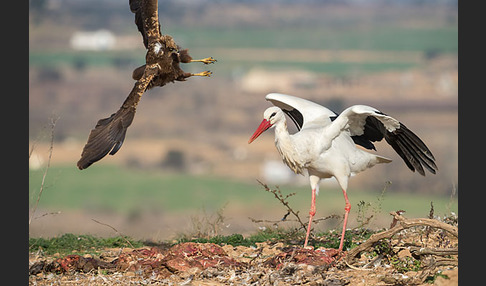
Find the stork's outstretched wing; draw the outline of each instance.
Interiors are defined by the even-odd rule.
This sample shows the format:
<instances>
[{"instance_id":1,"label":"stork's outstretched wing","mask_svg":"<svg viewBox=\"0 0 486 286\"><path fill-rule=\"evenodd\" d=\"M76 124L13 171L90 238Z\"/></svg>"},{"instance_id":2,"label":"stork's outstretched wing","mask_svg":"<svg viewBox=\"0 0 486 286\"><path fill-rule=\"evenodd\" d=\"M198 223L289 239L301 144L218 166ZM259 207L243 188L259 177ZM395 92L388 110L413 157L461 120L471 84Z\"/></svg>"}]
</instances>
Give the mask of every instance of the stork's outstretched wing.
<instances>
[{"instance_id":1,"label":"stork's outstretched wing","mask_svg":"<svg viewBox=\"0 0 486 286\"><path fill-rule=\"evenodd\" d=\"M326 136L327 140L331 140L340 134L344 128L349 131L354 143L362 146L368 149L376 150L373 142L377 142L385 138L386 142L394 149L412 171L418 171L421 175L425 175L424 168L434 174L438 169L435 163L435 158L429 149L420 138L399 121L385 114L374 108L363 105L355 105L348 108L339 115L328 109L316 103L294 96L276 93L270 93L265 98L270 101L276 106L282 109L293 121L299 130L307 127L311 127L315 124L322 127L330 125L326 132Z\"/></svg>"},{"instance_id":2,"label":"stork's outstretched wing","mask_svg":"<svg viewBox=\"0 0 486 286\"><path fill-rule=\"evenodd\" d=\"M416 171L425 177L424 167L434 175L438 169L435 163L435 158L429 149L422 140L402 123L392 117L387 115L372 107L363 105L354 105L344 110L333 122L328 131L328 136L334 136L339 133L344 129L348 130L351 136L360 138L364 142L375 146L370 142L380 141L384 138L404 161L410 170Z\"/></svg>"},{"instance_id":3,"label":"stork's outstretched wing","mask_svg":"<svg viewBox=\"0 0 486 286\"><path fill-rule=\"evenodd\" d=\"M265 98L273 104L283 110L294 122L299 130L303 128L310 127L315 124L321 127L331 123L331 118L338 115L325 107L313 102L297 97L289 95L277 93L269 93Z\"/></svg>"},{"instance_id":4,"label":"stork's outstretched wing","mask_svg":"<svg viewBox=\"0 0 486 286\"><path fill-rule=\"evenodd\" d=\"M276 93L271 93L266 96L266 99L273 103L276 106L282 109L286 115L290 117L299 131L306 125L306 127L311 127L316 123L318 127L322 127L331 124L331 122L337 118L338 114L325 107L310 101L297 97L289 95ZM376 150L372 142L383 139L381 132L377 132L375 127L371 125L366 125L365 127L364 134L360 135L353 135L352 138L355 143L368 149Z\"/></svg>"}]
</instances>

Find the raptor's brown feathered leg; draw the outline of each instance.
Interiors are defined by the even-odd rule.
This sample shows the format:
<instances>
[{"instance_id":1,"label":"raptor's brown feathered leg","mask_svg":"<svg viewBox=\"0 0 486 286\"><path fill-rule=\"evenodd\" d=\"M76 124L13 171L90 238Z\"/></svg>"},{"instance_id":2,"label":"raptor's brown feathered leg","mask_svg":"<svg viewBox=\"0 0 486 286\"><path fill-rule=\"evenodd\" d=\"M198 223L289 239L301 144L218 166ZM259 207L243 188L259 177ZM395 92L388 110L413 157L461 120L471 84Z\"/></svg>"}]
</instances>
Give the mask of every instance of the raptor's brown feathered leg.
<instances>
[{"instance_id":1,"label":"raptor's brown feathered leg","mask_svg":"<svg viewBox=\"0 0 486 286\"><path fill-rule=\"evenodd\" d=\"M135 80L137 80L141 79L145 70L146 65L145 64L135 69L132 73L132 78Z\"/></svg>"},{"instance_id":2,"label":"raptor's brown feathered leg","mask_svg":"<svg viewBox=\"0 0 486 286\"><path fill-rule=\"evenodd\" d=\"M189 49L179 49L179 57L181 62L184 63L201 62L205 64L211 64L217 62L217 60L211 57L200 59L195 60L189 55L188 50Z\"/></svg>"}]
</instances>

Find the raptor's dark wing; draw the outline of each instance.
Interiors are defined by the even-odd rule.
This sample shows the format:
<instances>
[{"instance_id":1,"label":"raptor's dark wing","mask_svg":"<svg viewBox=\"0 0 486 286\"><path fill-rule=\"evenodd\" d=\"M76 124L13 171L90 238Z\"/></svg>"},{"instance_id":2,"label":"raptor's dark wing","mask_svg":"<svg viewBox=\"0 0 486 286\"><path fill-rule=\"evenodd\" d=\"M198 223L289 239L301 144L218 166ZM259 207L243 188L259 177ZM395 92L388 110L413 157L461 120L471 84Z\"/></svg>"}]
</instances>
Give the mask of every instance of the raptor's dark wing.
<instances>
[{"instance_id":1,"label":"raptor's dark wing","mask_svg":"<svg viewBox=\"0 0 486 286\"><path fill-rule=\"evenodd\" d=\"M131 124L135 115L137 105L146 89L156 74L155 63L147 63L147 65L143 70L142 76L136 81L132 90L118 111L107 118L100 119L90 133L86 144L83 149L80 160L76 163L79 169L85 169L95 162L99 161L108 154L113 155L120 149L124 141L126 135L127 129ZM135 15L135 22L142 35L145 47L148 48L160 38L160 26L158 18L158 0L129 0L130 9Z\"/></svg>"},{"instance_id":2,"label":"raptor's dark wing","mask_svg":"<svg viewBox=\"0 0 486 286\"><path fill-rule=\"evenodd\" d=\"M160 24L158 18L158 0L129 0L129 4L131 12L135 14L135 23L137 27L143 38L144 47L148 49L149 39L156 37L160 37Z\"/></svg>"},{"instance_id":3,"label":"raptor's dark wing","mask_svg":"<svg viewBox=\"0 0 486 286\"><path fill-rule=\"evenodd\" d=\"M137 81L129 95L118 111L107 118L100 119L97 123L94 129L92 129L89 135L88 140L83 149L81 157L77 163L78 168L82 170L88 167L92 164L100 160L108 154L113 155L120 149L124 141L127 129L131 124L135 115L137 105L141 97L145 90L147 84L154 75L147 75L143 81Z\"/></svg>"}]
</instances>

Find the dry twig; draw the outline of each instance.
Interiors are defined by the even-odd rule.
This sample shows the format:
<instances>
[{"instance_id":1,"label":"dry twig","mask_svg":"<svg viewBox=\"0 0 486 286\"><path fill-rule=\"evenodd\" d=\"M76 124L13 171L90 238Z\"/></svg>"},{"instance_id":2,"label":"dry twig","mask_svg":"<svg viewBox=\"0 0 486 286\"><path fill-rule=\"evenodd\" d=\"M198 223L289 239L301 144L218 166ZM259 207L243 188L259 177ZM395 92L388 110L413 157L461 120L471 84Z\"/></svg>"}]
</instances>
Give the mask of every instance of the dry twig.
<instances>
[{"instance_id":1,"label":"dry twig","mask_svg":"<svg viewBox=\"0 0 486 286\"><path fill-rule=\"evenodd\" d=\"M286 199L291 196L296 194L294 193L289 194L284 197L283 196L278 188L274 190L272 190L264 183L258 180L257 180L265 189L267 191L274 194L275 198L276 198L286 207L288 211L294 215L301 226L306 231L306 227L304 223L303 223L298 215L298 211L296 212L291 208L286 200ZM287 216L286 214L285 219Z\"/></svg>"},{"instance_id":2,"label":"dry twig","mask_svg":"<svg viewBox=\"0 0 486 286\"><path fill-rule=\"evenodd\" d=\"M135 248L126 237L122 234L115 228L112 226L105 223L100 222L94 219L92 219L93 221L97 223L108 227L115 231L118 235L119 235L129 244L131 248L135 249Z\"/></svg>"},{"instance_id":3,"label":"dry twig","mask_svg":"<svg viewBox=\"0 0 486 286\"><path fill-rule=\"evenodd\" d=\"M52 215L61 214L61 211L56 211L58 212L52 212L44 213L44 214L34 218L34 219L38 219L41 218L45 216Z\"/></svg>"},{"instance_id":4,"label":"dry twig","mask_svg":"<svg viewBox=\"0 0 486 286\"><path fill-rule=\"evenodd\" d=\"M394 216L398 223L392 228L383 232L378 233L374 234L367 240L360 245L350 250L347 255L345 259L347 262L351 262L358 254L368 249L372 248L375 243L382 239L390 238L397 233L405 229L417 226L427 226L435 228L439 228L444 230L456 237L458 237L458 228L454 226L444 223L434 219L423 218L415 219L407 219L401 216L395 212L391 212L390 215ZM458 249L449 249L449 253L458 254L454 251Z\"/></svg>"},{"instance_id":5,"label":"dry twig","mask_svg":"<svg viewBox=\"0 0 486 286\"><path fill-rule=\"evenodd\" d=\"M284 216L285 217L279 220L272 220L256 219L251 217L247 217L254 223L272 223L273 225L277 225L282 222L299 222L298 220L294 219L287 219L286 216L291 213L290 212ZM330 219L342 219L342 216L336 215L337 214L332 214L328 216L315 219L313 219L313 223L317 223Z\"/></svg>"},{"instance_id":6,"label":"dry twig","mask_svg":"<svg viewBox=\"0 0 486 286\"><path fill-rule=\"evenodd\" d=\"M56 123L59 118L59 117L55 118L51 118L51 122L50 127L51 125L51 139L50 143L49 154L46 168L43 175L40 188L35 205L34 206L31 215L29 219L29 226L31 223L34 215L41 197L44 189L45 183L45 179L47 175L47 173L49 169L53 151L54 137L54 132ZM33 147L29 154L29 156L30 156L33 150Z\"/></svg>"}]
</instances>

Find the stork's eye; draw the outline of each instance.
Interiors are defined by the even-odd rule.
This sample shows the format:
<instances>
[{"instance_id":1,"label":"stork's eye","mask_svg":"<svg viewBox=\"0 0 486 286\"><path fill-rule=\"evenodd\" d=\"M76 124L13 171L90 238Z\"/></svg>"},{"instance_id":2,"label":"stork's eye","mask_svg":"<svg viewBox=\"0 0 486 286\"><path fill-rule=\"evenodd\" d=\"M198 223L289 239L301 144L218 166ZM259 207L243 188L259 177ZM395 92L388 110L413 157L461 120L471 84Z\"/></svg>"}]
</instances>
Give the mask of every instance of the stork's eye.
<instances>
[{"instance_id":1,"label":"stork's eye","mask_svg":"<svg viewBox=\"0 0 486 286\"><path fill-rule=\"evenodd\" d=\"M276 112L273 112L270 116L269 118L271 118L275 116L276 114Z\"/></svg>"}]
</instances>

